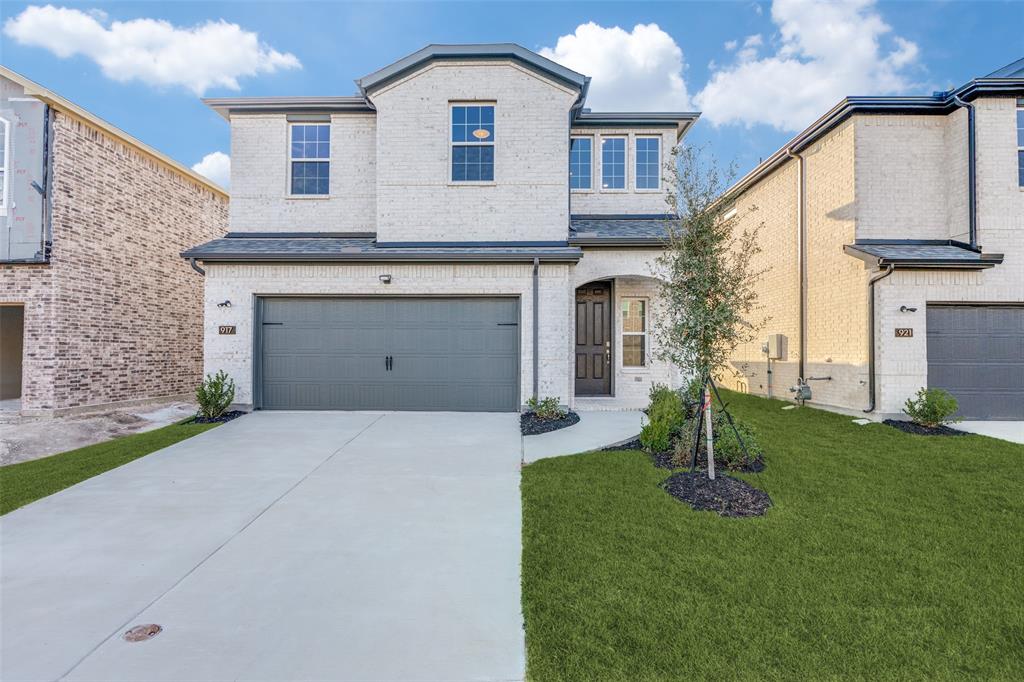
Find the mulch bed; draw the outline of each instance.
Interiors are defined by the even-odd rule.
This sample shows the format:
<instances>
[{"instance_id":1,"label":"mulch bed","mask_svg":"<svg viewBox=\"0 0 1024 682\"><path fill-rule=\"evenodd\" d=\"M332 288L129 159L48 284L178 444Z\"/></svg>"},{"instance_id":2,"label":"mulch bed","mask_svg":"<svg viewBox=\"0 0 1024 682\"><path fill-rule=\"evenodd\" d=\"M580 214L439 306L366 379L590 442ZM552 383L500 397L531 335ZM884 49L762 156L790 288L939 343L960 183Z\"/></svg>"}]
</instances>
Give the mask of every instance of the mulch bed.
<instances>
[{"instance_id":1,"label":"mulch bed","mask_svg":"<svg viewBox=\"0 0 1024 682\"><path fill-rule=\"evenodd\" d=\"M955 429L942 425L935 427L926 427L909 421L886 419L883 423L890 426L905 432L917 435L944 436L961 436L970 435L969 433Z\"/></svg>"},{"instance_id":2,"label":"mulch bed","mask_svg":"<svg viewBox=\"0 0 1024 682\"><path fill-rule=\"evenodd\" d=\"M531 435L537 435L557 430L571 426L579 422L580 418L578 414L570 411L563 417L559 419L539 419L534 412L525 412L521 414L520 422L522 435L526 436Z\"/></svg>"},{"instance_id":3,"label":"mulch bed","mask_svg":"<svg viewBox=\"0 0 1024 682\"><path fill-rule=\"evenodd\" d=\"M633 439L618 445L614 445L601 448L600 451L622 451L633 450L642 451L644 450L640 442L639 437Z\"/></svg>"},{"instance_id":4,"label":"mulch bed","mask_svg":"<svg viewBox=\"0 0 1024 682\"><path fill-rule=\"evenodd\" d=\"M671 476L662 483L662 487L675 498L690 505L693 509L701 511L713 511L724 517L747 517L764 515L772 503L767 493L754 487L743 481L729 476L718 476L713 480L708 479L705 473L680 472Z\"/></svg>"},{"instance_id":5,"label":"mulch bed","mask_svg":"<svg viewBox=\"0 0 1024 682\"><path fill-rule=\"evenodd\" d=\"M221 423L231 421L248 413L241 411L236 410L227 412L216 418L207 418L197 414L190 422L191 423L207 424L208 423Z\"/></svg>"}]
</instances>

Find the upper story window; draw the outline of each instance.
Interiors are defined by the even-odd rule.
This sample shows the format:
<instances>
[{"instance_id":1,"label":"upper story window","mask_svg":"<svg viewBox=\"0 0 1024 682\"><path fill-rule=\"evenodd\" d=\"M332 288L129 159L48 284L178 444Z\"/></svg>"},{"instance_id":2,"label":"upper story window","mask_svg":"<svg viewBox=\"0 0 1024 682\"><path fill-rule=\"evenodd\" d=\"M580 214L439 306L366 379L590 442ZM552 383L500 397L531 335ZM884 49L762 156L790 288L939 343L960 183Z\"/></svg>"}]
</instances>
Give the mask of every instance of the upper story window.
<instances>
[{"instance_id":1,"label":"upper story window","mask_svg":"<svg viewBox=\"0 0 1024 682\"><path fill-rule=\"evenodd\" d=\"M329 195L330 158L330 124L303 124L290 125L290 194L295 195Z\"/></svg>"},{"instance_id":2,"label":"upper story window","mask_svg":"<svg viewBox=\"0 0 1024 682\"><path fill-rule=\"evenodd\" d=\"M602 189L625 189L626 185L625 171L626 167L626 137L604 137L602 141Z\"/></svg>"},{"instance_id":3,"label":"upper story window","mask_svg":"<svg viewBox=\"0 0 1024 682\"><path fill-rule=\"evenodd\" d=\"M494 169L495 109L494 105L451 105L451 182L492 182L494 178Z\"/></svg>"},{"instance_id":4,"label":"upper story window","mask_svg":"<svg viewBox=\"0 0 1024 682\"><path fill-rule=\"evenodd\" d=\"M591 189L592 181L592 137L573 137L570 143L570 189Z\"/></svg>"},{"instance_id":5,"label":"upper story window","mask_svg":"<svg viewBox=\"0 0 1024 682\"><path fill-rule=\"evenodd\" d=\"M637 190L655 190L660 188L660 137L637 137L635 141L636 149L636 166L635 173Z\"/></svg>"},{"instance_id":6,"label":"upper story window","mask_svg":"<svg viewBox=\"0 0 1024 682\"><path fill-rule=\"evenodd\" d=\"M1017 149L1018 165L1018 182L1020 187L1024 188L1024 98L1017 98L1016 120L1017 124Z\"/></svg>"},{"instance_id":7,"label":"upper story window","mask_svg":"<svg viewBox=\"0 0 1024 682\"><path fill-rule=\"evenodd\" d=\"M6 119L0 118L0 214L6 214L8 202L7 198L8 194L8 170L7 166L9 157L9 149L8 145L10 129L9 123Z\"/></svg>"}]
</instances>

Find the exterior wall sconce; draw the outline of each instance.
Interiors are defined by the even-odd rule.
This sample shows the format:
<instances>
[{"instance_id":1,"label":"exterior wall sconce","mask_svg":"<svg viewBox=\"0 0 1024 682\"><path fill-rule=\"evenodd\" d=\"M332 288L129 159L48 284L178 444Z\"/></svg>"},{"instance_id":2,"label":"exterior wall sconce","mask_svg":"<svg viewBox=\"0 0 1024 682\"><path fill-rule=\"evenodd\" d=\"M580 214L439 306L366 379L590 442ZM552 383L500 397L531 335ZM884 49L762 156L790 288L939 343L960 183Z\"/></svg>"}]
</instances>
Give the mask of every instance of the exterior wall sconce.
<instances>
[{"instance_id":1,"label":"exterior wall sconce","mask_svg":"<svg viewBox=\"0 0 1024 682\"><path fill-rule=\"evenodd\" d=\"M392 274L380 274L379 277L379 281L384 284L390 284L392 280Z\"/></svg>"},{"instance_id":2,"label":"exterior wall sconce","mask_svg":"<svg viewBox=\"0 0 1024 682\"><path fill-rule=\"evenodd\" d=\"M232 307L232 304L230 300L224 300L223 302L217 303L217 307L220 308L228 308Z\"/></svg>"},{"instance_id":3,"label":"exterior wall sconce","mask_svg":"<svg viewBox=\"0 0 1024 682\"><path fill-rule=\"evenodd\" d=\"M901 306L899 310L904 313L913 313L917 311L917 308L915 307Z\"/></svg>"}]
</instances>

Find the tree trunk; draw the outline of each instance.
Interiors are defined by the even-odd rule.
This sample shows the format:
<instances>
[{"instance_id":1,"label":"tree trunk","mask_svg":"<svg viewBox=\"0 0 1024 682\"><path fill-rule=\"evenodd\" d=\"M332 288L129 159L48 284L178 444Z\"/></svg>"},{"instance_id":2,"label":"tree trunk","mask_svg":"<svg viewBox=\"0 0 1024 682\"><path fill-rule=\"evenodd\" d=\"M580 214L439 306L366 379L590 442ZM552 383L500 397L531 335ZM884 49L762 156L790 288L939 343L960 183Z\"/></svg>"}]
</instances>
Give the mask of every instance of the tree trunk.
<instances>
[{"instance_id":1,"label":"tree trunk","mask_svg":"<svg viewBox=\"0 0 1024 682\"><path fill-rule=\"evenodd\" d=\"M713 440L712 413L712 403L710 390L706 383L704 389L705 417L707 444L707 467L709 479L715 480L715 470Z\"/></svg>"}]
</instances>

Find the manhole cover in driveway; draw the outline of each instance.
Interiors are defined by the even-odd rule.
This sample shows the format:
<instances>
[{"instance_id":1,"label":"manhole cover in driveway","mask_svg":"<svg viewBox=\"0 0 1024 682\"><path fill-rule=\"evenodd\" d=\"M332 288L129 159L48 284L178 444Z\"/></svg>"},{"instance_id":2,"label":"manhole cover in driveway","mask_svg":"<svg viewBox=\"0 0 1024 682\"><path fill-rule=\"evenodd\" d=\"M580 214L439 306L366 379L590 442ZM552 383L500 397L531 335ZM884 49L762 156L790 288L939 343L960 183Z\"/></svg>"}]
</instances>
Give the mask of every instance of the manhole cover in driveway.
<instances>
[{"instance_id":1,"label":"manhole cover in driveway","mask_svg":"<svg viewBox=\"0 0 1024 682\"><path fill-rule=\"evenodd\" d=\"M162 626L155 624L145 624L136 626L131 628L124 633L123 638L129 642L139 642L151 639L162 631Z\"/></svg>"}]
</instances>

